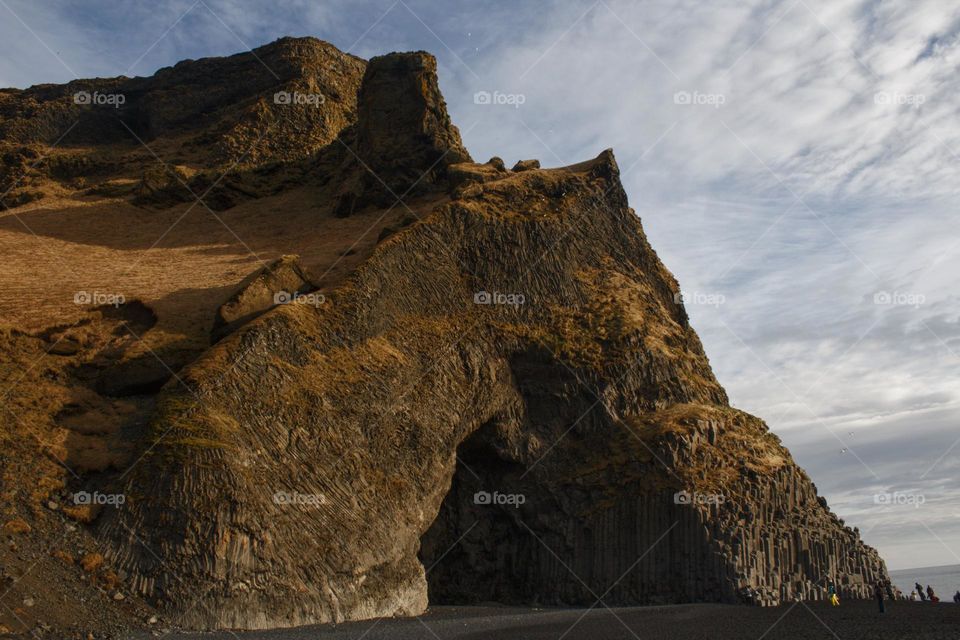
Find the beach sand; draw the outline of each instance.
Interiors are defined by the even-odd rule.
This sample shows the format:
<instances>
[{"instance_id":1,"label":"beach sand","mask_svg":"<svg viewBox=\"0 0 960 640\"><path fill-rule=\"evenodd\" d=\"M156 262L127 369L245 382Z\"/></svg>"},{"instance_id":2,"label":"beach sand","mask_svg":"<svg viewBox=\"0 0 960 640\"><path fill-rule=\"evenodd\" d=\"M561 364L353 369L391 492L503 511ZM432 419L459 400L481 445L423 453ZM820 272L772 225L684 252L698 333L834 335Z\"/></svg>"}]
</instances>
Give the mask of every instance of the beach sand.
<instances>
[{"instance_id":1,"label":"beach sand","mask_svg":"<svg viewBox=\"0 0 960 640\"><path fill-rule=\"evenodd\" d=\"M204 634L170 634L168 638L217 640L229 638L275 640L457 640L496 638L500 640L616 640L636 638L644 640L752 640L769 639L798 640L836 638L844 640L957 639L960 635L960 606L952 604L928 605L903 602L885 603L888 611L881 617L873 601L849 601L834 609L824 602L797 603L768 608L702 604L607 609L601 606L588 611L583 609L528 609L501 607L436 607L420 618L379 620L271 631Z\"/></svg>"}]
</instances>

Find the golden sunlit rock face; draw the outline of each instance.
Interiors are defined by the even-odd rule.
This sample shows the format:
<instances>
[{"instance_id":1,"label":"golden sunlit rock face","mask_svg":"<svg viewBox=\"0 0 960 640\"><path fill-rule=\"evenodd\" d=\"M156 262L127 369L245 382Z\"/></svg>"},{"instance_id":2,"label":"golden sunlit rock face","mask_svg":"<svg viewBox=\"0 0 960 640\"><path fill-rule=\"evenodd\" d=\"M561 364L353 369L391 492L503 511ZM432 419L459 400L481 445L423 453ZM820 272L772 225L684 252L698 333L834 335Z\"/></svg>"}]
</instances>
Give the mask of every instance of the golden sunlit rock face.
<instances>
[{"instance_id":1,"label":"golden sunlit rock face","mask_svg":"<svg viewBox=\"0 0 960 640\"><path fill-rule=\"evenodd\" d=\"M114 498L69 505L76 542L103 552L90 580L124 586L132 606L154 607L189 629L264 628L422 613L429 603L594 604L600 592L608 605L704 602L772 604L818 596L832 579L843 597L866 596L887 571L878 554L832 514L812 483L762 421L731 407L688 320L677 283L650 246L624 192L612 150L573 166L545 169L532 159L508 170L499 158L474 163L446 111L431 54L397 53L363 61L313 39L284 39L248 54L180 63L149 78L98 80L0 93L3 178L23 202L16 212L34 232L26 238L13 216L0 217L0 250L25 266L38 251L55 251L64 276L25 269L21 286L57 302L41 313L9 302L9 326L0 328L0 367L14 382L20 422L1 414L5 490L31 495L10 509L8 528L42 541L58 534L56 514L43 503L82 492ZM84 568L58 559L50 580L77 581ZM74 131L39 163L44 148L76 119Z\"/></svg>"}]
</instances>

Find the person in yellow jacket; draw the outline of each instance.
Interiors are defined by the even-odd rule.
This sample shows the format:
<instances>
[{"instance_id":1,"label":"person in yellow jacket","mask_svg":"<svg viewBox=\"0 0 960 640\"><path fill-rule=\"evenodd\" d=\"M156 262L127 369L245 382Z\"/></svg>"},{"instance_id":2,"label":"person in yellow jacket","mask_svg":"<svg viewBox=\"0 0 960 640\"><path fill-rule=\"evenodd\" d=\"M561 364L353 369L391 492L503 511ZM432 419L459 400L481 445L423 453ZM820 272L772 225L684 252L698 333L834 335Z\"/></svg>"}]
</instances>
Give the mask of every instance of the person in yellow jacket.
<instances>
[{"instance_id":1,"label":"person in yellow jacket","mask_svg":"<svg viewBox=\"0 0 960 640\"><path fill-rule=\"evenodd\" d=\"M828 588L829 600L832 606L836 607L840 605L839 598L837 594L835 585L833 581L830 581Z\"/></svg>"}]
</instances>

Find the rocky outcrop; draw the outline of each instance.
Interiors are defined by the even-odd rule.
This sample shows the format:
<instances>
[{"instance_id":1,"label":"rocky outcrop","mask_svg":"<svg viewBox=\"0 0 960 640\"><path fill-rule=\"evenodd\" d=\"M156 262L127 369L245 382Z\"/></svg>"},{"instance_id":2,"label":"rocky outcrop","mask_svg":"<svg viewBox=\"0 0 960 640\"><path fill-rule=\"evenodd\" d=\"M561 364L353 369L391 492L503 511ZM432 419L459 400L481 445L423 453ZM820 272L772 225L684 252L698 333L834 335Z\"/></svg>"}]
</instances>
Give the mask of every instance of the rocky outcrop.
<instances>
[{"instance_id":1,"label":"rocky outcrop","mask_svg":"<svg viewBox=\"0 0 960 640\"><path fill-rule=\"evenodd\" d=\"M516 163L512 169L512 171L517 172L527 171L540 168L540 164L539 160L533 159L527 160L521 160Z\"/></svg>"},{"instance_id":2,"label":"rocky outcrop","mask_svg":"<svg viewBox=\"0 0 960 640\"><path fill-rule=\"evenodd\" d=\"M243 55L184 62L147 78L94 80L0 92L0 138L6 146L0 180L34 190L49 176L76 190L91 174L112 179L83 193L126 198L151 208L194 202L198 193L212 210L294 186L309 203L301 246L324 245L309 258L333 269L341 256L358 255L319 289L294 256L285 256L250 276L217 312L212 342L163 329L160 351L141 348L144 332L161 333L153 310L137 303L99 309L83 322L30 337L11 333L5 340L20 347L0 360L11 381L31 374L19 404L56 419L55 460L81 469L74 488L102 487L125 497L124 505L84 517L128 603L145 598L166 619L191 628L263 628L421 613L429 602L588 605L711 601L767 604L820 596L831 578L846 598L868 596L867 584L886 574L882 559L831 513L811 482L761 420L731 408L685 312L677 283L646 240L639 218L629 206L612 150L568 168L544 169L538 161L473 163L445 109L432 56L424 53L392 54L365 62L312 39L285 39ZM224 287L175 293L177 310L223 298ZM119 104L75 104L77 91L125 97ZM357 231L351 244L331 235L349 227L377 229L376 246ZM13 428L0 431L1 450L28 451ZM129 138L131 130L172 157L163 164ZM79 118L65 145L40 163L44 148ZM261 213L248 206L243 216L284 216L284 203L275 201ZM32 465L25 452L6 482Z\"/></svg>"},{"instance_id":3,"label":"rocky outcrop","mask_svg":"<svg viewBox=\"0 0 960 640\"><path fill-rule=\"evenodd\" d=\"M431 602L451 604L497 602L592 606L601 593L607 605L722 602L770 605L801 599L825 599L825 584L835 580L842 598L867 598L875 581L886 576L882 559L826 509L813 484L757 418L728 408L683 404L665 410L630 416L614 431L584 437L573 451L562 444L544 461L505 448L494 432L479 430L461 445L451 490L423 541L420 557L427 568ZM507 501L497 506L495 494Z\"/></svg>"},{"instance_id":4,"label":"rocky outcrop","mask_svg":"<svg viewBox=\"0 0 960 640\"><path fill-rule=\"evenodd\" d=\"M320 306L291 305L275 308L222 341L181 375L189 390L171 388L160 402L150 454L128 481L140 497L103 525L113 561L127 572L135 589L196 628L257 628L418 613L431 601L593 604L601 592L610 603L712 601L773 603L794 597L815 597L827 578L839 575L848 595L867 595L862 584L884 574L883 562L817 500L815 489L760 420L730 409L677 296L679 289L648 244L623 191L613 153L605 152L595 160L564 169L527 171L462 186L421 221L399 230Z\"/></svg>"},{"instance_id":5,"label":"rocky outcrop","mask_svg":"<svg viewBox=\"0 0 960 640\"><path fill-rule=\"evenodd\" d=\"M102 145L112 143L138 143L136 138L152 144L159 140L175 143L181 154L190 157L200 155L208 165L242 163L254 164L268 160L290 160L307 157L332 141L356 119L357 91L366 63L314 38L284 38L268 45L230 57L183 61L148 77L77 80L64 85L39 85L25 89L0 89L0 140L12 144Z\"/></svg>"},{"instance_id":6,"label":"rocky outcrop","mask_svg":"<svg viewBox=\"0 0 960 640\"><path fill-rule=\"evenodd\" d=\"M444 179L448 165L471 161L470 155L463 146L458 129L452 124L438 86L436 59L425 51L376 57L369 61L358 96L358 119L354 140L342 169L343 183L336 207L337 215L347 216L365 206L372 205L391 207L402 196L415 196L428 190Z\"/></svg>"},{"instance_id":7,"label":"rocky outcrop","mask_svg":"<svg viewBox=\"0 0 960 640\"><path fill-rule=\"evenodd\" d=\"M291 302L299 295L316 289L305 269L300 264L298 256L288 255L280 258L263 267L243 282L238 290L222 305L218 308L211 333L211 342L217 342L243 325L277 305Z\"/></svg>"},{"instance_id":8,"label":"rocky outcrop","mask_svg":"<svg viewBox=\"0 0 960 640\"><path fill-rule=\"evenodd\" d=\"M447 169L447 176L451 189L455 190L460 187L470 184L486 182L503 178L506 172L503 162L500 158L495 157L482 165L470 162L459 163L450 165Z\"/></svg>"}]
</instances>

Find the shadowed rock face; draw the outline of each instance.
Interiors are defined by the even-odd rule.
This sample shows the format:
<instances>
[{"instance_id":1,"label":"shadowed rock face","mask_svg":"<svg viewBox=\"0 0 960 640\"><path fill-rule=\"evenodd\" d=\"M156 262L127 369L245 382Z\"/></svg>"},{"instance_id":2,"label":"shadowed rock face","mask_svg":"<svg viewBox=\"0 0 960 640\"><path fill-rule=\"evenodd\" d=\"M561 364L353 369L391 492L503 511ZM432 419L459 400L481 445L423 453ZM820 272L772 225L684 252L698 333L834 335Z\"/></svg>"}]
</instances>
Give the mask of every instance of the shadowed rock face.
<instances>
[{"instance_id":1,"label":"shadowed rock face","mask_svg":"<svg viewBox=\"0 0 960 640\"><path fill-rule=\"evenodd\" d=\"M401 196L416 196L427 191L445 178L447 166L472 160L463 146L458 129L452 124L438 86L435 57L424 52L414 52L375 57L368 64L359 93L358 106L359 113L354 143L350 147L342 172L344 182L337 206L338 215L346 216L365 206L391 207Z\"/></svg>"},{"instance_id":2,"label":"shadowed rock face","mask_svg":"<svg viewBox=\"0 0 960 640\"><path fill-rule=\"evenodd\" d=\"M359 94L358 120L344 142L352 151L340 167L342 215L350 215L423 182L432 207L427 215L384 238L370 258L317 305L280 305L215 344L160 395L144 459L126 479L127 508L109 512L99 528L113 564L124 570L131 588L156 602L171 619L193 628L259 628L421 613L429 601L570 604L712 601L773 603L797 597L819 598L827 579L836 578L843 596L868 596L867 583L887 574L881 559L829 511L808 478L760 420L731 408L680 302L678 285L650 246L622 188L612 151L570 168L540 169L532 161L510 173L498 162L472 166L439 96L433 58L420 53L387 55L369 62ZM358 172L365 164L378 173L377 185Z\"/></svg>"}]
</instances>

